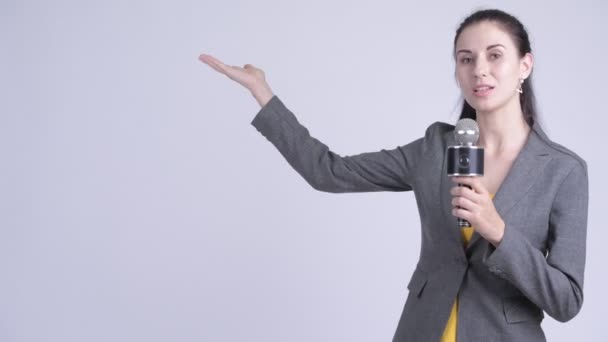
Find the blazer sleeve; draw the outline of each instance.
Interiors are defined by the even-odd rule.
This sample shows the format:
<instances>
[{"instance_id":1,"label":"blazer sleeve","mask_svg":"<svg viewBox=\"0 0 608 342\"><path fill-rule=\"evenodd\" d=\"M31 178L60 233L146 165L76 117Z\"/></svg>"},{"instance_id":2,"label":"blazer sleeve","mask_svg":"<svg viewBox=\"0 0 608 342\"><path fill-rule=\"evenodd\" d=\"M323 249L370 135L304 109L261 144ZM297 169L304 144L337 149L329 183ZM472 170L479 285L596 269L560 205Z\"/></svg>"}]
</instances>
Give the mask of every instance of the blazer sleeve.
<instances>
[{"instance_id":1,"label":"blazer sleeve","mask_svg":"<svg viewBox=\"0 0 608 342\"><path fill-rule=\"evenodd\" d=\"M331 151L326 145L310 135L308 130L297 120L295 116L282 102L276 95L255 115L251 124L274 145L292 167L316 190L334 193L386 191L408 191L413 189L413 176L416 166L426 147L426 138L420 138L406 145L389 150L383 149L377 152L371 152L348 156L341 156ZM427 136L431 133L427 128Z\"/></svg>"},{"instance_id":2,"label":"blazer sleeve","mask_svg":"<svg viewBox=\"0 0 608 342\"><path fill-rule=\"evenodd\" d=\"M485 261L490 271L512 282L527 297L550 316L561 322L570 321L580 310L583 303L583 289L586 249L588 206L588 176L586 163L581 160L572 167L562 183L554 199L549 220L548 256L530 244L524 235L507 225L501 242Z\"/></svg>"}]
</instances>

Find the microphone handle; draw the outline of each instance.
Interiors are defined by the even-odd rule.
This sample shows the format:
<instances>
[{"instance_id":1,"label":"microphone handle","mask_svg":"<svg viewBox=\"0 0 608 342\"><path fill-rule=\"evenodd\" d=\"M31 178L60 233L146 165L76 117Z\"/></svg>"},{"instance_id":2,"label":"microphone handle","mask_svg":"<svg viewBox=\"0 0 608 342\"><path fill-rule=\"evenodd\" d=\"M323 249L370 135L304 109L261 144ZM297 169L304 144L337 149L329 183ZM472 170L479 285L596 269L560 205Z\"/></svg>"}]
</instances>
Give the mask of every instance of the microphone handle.
<instances>
[{"instance_id":1,"label":"microphone handle","mask_svg":"<svg viewBox=\"0 0 608 342\"><path fill-rule=\"evenodd\" d=\"M471 224L466 220L459 217L457 217L457 225L459 228L466 227L471 227ZM469 186L464 184L458 184L458 186L463 186L471 189L473 188ZM462 208L458 206L457 206L457 208Z\"/></svg>"}]
</instances>

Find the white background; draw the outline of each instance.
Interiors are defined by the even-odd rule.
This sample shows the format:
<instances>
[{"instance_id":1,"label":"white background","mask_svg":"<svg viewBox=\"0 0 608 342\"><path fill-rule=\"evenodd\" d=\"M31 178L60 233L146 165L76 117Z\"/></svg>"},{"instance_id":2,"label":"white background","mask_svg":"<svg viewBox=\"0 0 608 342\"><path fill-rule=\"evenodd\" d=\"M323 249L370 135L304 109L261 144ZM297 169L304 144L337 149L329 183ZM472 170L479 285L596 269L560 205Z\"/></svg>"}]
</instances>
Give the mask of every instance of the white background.
<instances>
[{"instance_id":1,"label":"white background","mask_svg":"<svg viewBox=\"0 0 608 342\"><path fill-rule=\"evenodd\" d=\"M462 19L476 8L499 7L519 17L529 30L536 59L534 78L543 126L552 139L575 151L589 163L590 188L585 303L579 315L564 325L547 316L542 323L549 341L606 341L606 239L604 198L607 194L605 153L608 8L606 1L483 2L393 1L197 1L48 1L0 0L0 341L391 341L407 294L406 284L417 262L420 240L419 219L413 193L328 194L313 190L250 123L260 107L245 89L197 60L199 53L209 53L232 65L251 63L263 69L273 90L314 136L342 155L392 148L417 139L433 121L456 122L458 115L458 92L451 53L455 30Z\"/></svg>"}]
</instances>

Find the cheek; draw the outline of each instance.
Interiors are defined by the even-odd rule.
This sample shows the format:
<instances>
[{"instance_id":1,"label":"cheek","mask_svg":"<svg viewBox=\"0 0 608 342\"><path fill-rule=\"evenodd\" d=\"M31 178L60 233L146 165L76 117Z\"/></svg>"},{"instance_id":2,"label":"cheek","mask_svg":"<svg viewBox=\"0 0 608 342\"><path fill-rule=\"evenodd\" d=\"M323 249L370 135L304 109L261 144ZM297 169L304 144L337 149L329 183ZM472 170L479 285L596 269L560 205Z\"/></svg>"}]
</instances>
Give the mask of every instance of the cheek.
<instances>
[{"instance_id":1,"label":"cheek","mask_svg":"<svg viewBox=\"0 0 608 342\"><path fill-rule=\"evenodd\" d=\"M517 80L519 78L517 66L509 63L496 63L493 68L495 77L504 82L509 82L513 80Z\"/></svg>"},{"instance_id":2,"label":"cheek","mask_svg":"<svg viewBox=\"0 0 608 342\"><path fill-rule=\"evenodd\" d=\"M457 68L455 72L455 77L458 84L462 87L466 85L467 85L468 80L467 76L466 78L467 72L463 69L465 68Z\"/></svg>"}]
</instances>

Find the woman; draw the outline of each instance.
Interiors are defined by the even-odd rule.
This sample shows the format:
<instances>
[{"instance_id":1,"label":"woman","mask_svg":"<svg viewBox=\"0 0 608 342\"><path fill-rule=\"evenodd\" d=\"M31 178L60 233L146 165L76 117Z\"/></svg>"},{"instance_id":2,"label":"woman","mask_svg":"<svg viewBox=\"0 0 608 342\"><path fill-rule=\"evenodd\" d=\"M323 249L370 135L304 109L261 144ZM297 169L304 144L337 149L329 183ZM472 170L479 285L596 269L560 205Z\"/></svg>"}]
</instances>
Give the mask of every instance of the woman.
<instances>
[{"instance_id":1,"label":"woman","mask_svg":"<svg viewBox=\"0 0 608 342\"><path fill-rule=\"evenodd\" d=\"M284 156L291 165L317 190L331 192L396 191L414 190L421 218L422 240L420 259L408 285L409 293L393 341L547 341L540 325L545 313L562 322L570 320L580 311L583 300L588 194L587 163L573 152L549 139L538 124L531 79L534 61L526 31L517 18L498 10L482 10L474 13L464 20L458 29L454 41L455 74L464 99L461 116L476 119L480 129L479 145L485 149L485 174L481 177L447 177L445 153L447 146L454 145L453 125L437 121L428 127L423 137L396 149L341 157L313 138L272 91L265 80L263 71L247 63L243 68L225 65L209 55L200 55L203 62L249 89L262 107L252 123ZM456 217L467 220L472 226L457 230ZM457 182L471 187L457 186Z\"/></svg>"}]
</instances>

